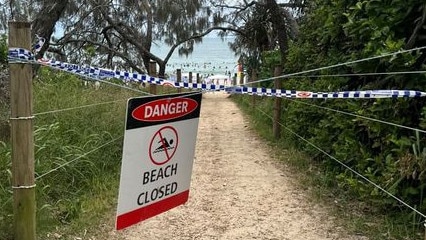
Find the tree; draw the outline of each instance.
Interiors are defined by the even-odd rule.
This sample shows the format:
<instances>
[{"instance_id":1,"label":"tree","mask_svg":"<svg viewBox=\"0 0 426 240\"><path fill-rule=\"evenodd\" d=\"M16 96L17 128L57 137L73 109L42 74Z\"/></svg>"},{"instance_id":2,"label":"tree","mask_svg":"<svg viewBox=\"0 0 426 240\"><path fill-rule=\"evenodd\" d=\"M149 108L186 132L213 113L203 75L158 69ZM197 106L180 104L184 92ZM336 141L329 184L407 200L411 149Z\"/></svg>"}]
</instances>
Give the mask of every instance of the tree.
<instances>
[{"instance_id":1,"label":"tree","mask_svg":"<svg viewBox=\"0 0 426 240\"><path fill-rule=\"evenodd\" d=\"M150 61L154 61L160 66L159 75L164 76L166 64L176 49L180 55L187 55L192 52L194 45L202 41L202 37L215 30L220 30L221 37L232 32L238 36L238 41L253 52L265 50L266 45L270 48L275 48L277 42L284 64L288 47L288 35L295 32L295 9L303 9L303 1L295 0L288 3L278 3L274 0L265 0L239 3L235 5L225 5L224 1L190 0L182 1L166 0L162 1L102 0L85 0L81 1L71 0L57 2L52 0L35 0L30 12L34 13L33 32L48 40L38 57L42 56L45 51L52 52L58 54L60 59L65 60L65 55L71 61L83 64L95 64L107 67L119 66L143 72L148 68ZM162 41L171 47L169 53L165 56L157 56L150 52L152 44L157 41ZM261 26L255 22L260 14L267 14ZM59 27L64 32L63 36L53 35L54 29ZM251 37L254 32L258 37L253 41ZM265 30L268 37L264 37Z\"/></svg>"},{"instance_id":2,"label":"tree","mask_svg":"<svg viewBox=\"0 0 426 240\"><path fill-rule=\"evenodd\" d=\"M155 61L160 67L159 74L164 77L165 65L176 49L180 55L187 55L192 52L194 45L202 41L202 37L216 28L220 29L220 25L214 25L210 8L206 0L188 0L184 1L166 0L161 1L157 0L144 1L124 0L85 0L81 1L73 0L60 1L46 0L35 0L29 7L30 17L33 21L33 33L47 39L46 43L38 57L42 56L46 51L59 55L60 60L66 59L83 64L95 64L108 67L119 66L143 72L147 69L150 61ZM170 47L169 53L165 56L156 56L150 52L152 44L158 41L162 41ZM10 13L0 13L1 17L5 19L10 17ZM60 30L64 34L54 34L55 28Z\"/></svg>"},{"instance_id":3,"label":"tree","mask_svg":"<svg viewBox=\"0 0 426 240\"><path fill-rule=\"evenodd\" d=\"M36 34L44 38L50 40L54 32L56 24L62 16L66 9L69 4L69 0L53 1L40 1L39 4L41 6L34 18L32 22L32 35L35 36ZM45 43L42 47L36 58L39 58L49 49L50 43L49 41L45 41ZM53 49L50 50L53 51Z\"/></svg>"},{"instance_id":4,"label":"tree","mask_svg":"<svg viewBox=\"0 0 426 240\"><path fill-rule=\"evenodd\" d=\"M66 18L61 19L60 23L64 26L64 36L56 40L55 46L72 56L73 61L79 59L87 63L94 63L105 66L120 65L127 68L131 68L139 72L143 72L149 67L149 61L154 61L160 66L159 75L164 76L166 64L176 49L183 55L191 53L195 44L202 41L201 37L202 33L212 26L210 19L211 13L204 1L189 0L185 1L175 1L171 0L161 1L139 1L121 0L117 1L103 0L92 0L77 3L77 1L73 2L70 7L74 9ZM157 56L150 52L152 45L157 41L164 41L171 48L166 57Z\"/></svg>"},{"instance_id":5,"label":"tree","mask_svg":"<svg viewBox=\"0 0 426 240\"><path fill-rule=\"evenodd\" d=\"M290 1L286 3L279 3L274 0L249 1L238 2L237 4L231 5L222 0L218 0L212 4L217 8L216 12L224 11L230 13L218 17L222 23L231 28L238 29L240 33L236 35L236 41L230 46L234 51L240 54L245 61L248 62L251 68L257 68L258 64L261 60L261 53L266 51L277 50L280 52L281 65L285 65L289 43L289 39L295 39L298 29L296 18L303 13L305 5L304 1ZM221 35L230 34L227 32L222 32Z\"/></svg>"},{"instance_id":6,"label":"tree","mask_svg":"<svg viewBox=\"0 0 426 240\"><path fill-rule=\"evenodd\" d=\"M315 101L315 105L359 115L359 117L348 118L347 115L333 113L322 108L314 108L294 102L287 103L285 118L286 126L320 148L391 192L413 206L419 206L420 211L426 210L426 202L423 197L426 166L422 163L426 160L423 155L419 154L417 148L424 148L415 142L424 142L425 136L403 128L392 127L362 118L382 119L405 126L421 129L425 127L426 102L424 98L401 99L351 100L347 99L328 101ZM424 45L425 30L418 26L424 26L425 4L423 0L409 0L381 1L372 0L368 1L344 0L346 1L326 1L311 3L301 22L299 38L290 48L287 65L291 72L296 72L371 57ZM426 50L421 50L397 55L320 71L312 74L353 74L348 77L324 77L288 79L285 83L287 87L317 91L329 91L385 89L397 89L424 90L426 85L425 74L390 74L394 72L410 72L424 69ZM342 170L341 165L324 157L319 156L317 151L293 141L294 145L299 146L311 154L329 169L336 169L329 174L339 175L339 185L346 187L365 199L375 199L387 209L391 206L400 207L398 203L377 192ZM387 75L365 75L375 72Z\"/></svg>"}]
</instances>

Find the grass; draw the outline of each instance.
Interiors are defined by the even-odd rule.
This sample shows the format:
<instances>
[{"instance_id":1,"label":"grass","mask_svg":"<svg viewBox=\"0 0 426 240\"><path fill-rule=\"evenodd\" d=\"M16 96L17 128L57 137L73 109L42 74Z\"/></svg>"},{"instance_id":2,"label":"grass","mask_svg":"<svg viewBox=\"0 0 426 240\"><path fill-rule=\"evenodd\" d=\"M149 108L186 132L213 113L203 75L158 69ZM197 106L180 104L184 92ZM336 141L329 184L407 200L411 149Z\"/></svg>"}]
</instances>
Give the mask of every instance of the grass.
<instances>
[{"instance_id":1,"label":"grass","mask_svg":"<svg viewBox=\"0 0 426 240\"><path fill-rule=\"evenodd\" d=\"M37 214L37 239L72 239L76 237L86 235L91 231L87 226L96 226L102 223L103 213L115 207L121 161L121 149L127 99L141 94L104 84L100 90L89 87L84 87L81 79L65 73L44 69L34 81L34 110L36 117L34 125ZM5 132L1 132L2 137L0 143L0 239L12 239L13 230L12 225L13 218L11 185L10 181L11 173L10 144ZM99 105L58 112L50 112L65 109L95 104ZM8 110L2 105L3 114ZM57 171L49 172L57 167ZM112 143L102 147L107 142Z\"/></svg>"},{"instance_id":2,"label":"grass","mask_svg":"<svg viewBox=\"0 0 426 240\"><path fill-rule=\"evenodd\" d=\"M273 98L266 98L256 97L256 107L252 108L251 101L252 96L233 96L233 99L250 119L253 129L270 145L273 150L272 154L278 157L285 166L291 169L300 184L300 188L306 190L310 194L311 202L321 202L338 221L338 225L343 226L350 234L365 236L371 240L394 239L408 239L412 240L419 239L424 239L424 229L422 220L417 215L403 207L399 209L386 209L380 204L352 194L351 190L340 187L338 173L332 173L323 167L320 162L312 160L308 155L297 150L285 140L296 137L282 129L282 136L280 140L274 139L272 132L272 121L257 109L261 109L272 117Z\"/></svg>"}]
</instances>

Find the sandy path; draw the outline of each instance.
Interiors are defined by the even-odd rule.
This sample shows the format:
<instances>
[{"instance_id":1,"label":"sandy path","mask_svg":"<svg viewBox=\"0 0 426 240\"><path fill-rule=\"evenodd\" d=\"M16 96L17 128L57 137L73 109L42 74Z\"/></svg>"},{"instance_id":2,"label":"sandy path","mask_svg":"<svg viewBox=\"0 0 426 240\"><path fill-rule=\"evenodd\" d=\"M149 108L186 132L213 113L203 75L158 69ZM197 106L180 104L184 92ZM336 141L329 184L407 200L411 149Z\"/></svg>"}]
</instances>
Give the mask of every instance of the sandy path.
<instances>
[{"instance_id":1,"label":"sandy path","mask_svg":"<svg viewBox=\"0 0 426 240\"><path fill-rule=\"evenodd\" d=\"M247 123L237 106L222 93L209 93L204 95L202 104L195 159L189 201L184 205L176 208L138 224L118 233L111 233L111 237L130 240L149 239L273 239L281 240L286 239L320 240L324 239L367 239L359 236L346 236L341 229L333 225L333 218L327 215L325 210L319 206L308 202L303 191L297 188L289 173L283 168L279 168L269 155L267 146L258 139L255 134L247 129Z\"/></svg>"}]
</instances>

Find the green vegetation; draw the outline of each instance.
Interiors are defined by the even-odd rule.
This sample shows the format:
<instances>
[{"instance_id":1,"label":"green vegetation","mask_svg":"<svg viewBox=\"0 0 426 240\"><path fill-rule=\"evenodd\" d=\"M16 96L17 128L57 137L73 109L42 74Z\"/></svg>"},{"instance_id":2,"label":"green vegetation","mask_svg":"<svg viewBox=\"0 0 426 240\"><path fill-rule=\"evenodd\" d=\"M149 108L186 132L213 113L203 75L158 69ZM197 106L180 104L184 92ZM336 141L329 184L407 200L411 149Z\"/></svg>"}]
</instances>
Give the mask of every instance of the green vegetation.
<instances>
[{"instance_id":1,"label":"green vegetation","mask_svg":"<svg viewBox=\"0 0 426 240\"><path fill-rule=\"evenodd\" d=\"M426 213L425 185L426 175L426 135L421 132L366 119L365 117L384 121L417 129L426 129L426 101L422 97L413 99L341 100L284 100L282 110L283 140L274 142L270 133L262 133L279 148L295 149L304 153L308 161L299 159L297 164L308 165L307 170L314 166L319 172L313 177L321 190L325 186L332 195L343 201L341 205L349 207L342 208L359 215L359 219L353 222L361 233L366 232L359 229L368 229L382 232L376 239L419 239L418 232L424 230L422 217L357 176L336 161L300 139L285 129L289 129L401 199L422 213ZM422 24L417 19L426 9L423 1L380 1L325 1L310 5L300 24L299 38L291 42L284 68L286 73L293 73L398 51L404 49L424 46L425 31L415 31L416 25ZM310 73L316 77L295 77L282 80L283 88L290 89L324 92L355 90L404 89L425 91L426 85L426 76L422 74L396 74L368 76L361 73L377 73L406 72L424 70L425 51L421 50ZM270 77L280 58L279 51L263 52L259 79ZM257 98L257 108L271 115L273 110L273 98ZM254 123L258 124L266 118L261 112L250 110ZM237 97L242 106L249 104L248 97ZM347 77L320 76L330 74L354 74ZM264 128L270 128L272 120L266 119ZM362 205L361 209L353 206L353 202ZM262 86L272 86L270 82L264 82ZM368 216L378 216L367 222ZM351 116L342 112L358 115Z\"/></svg>"},{"instance_id":2,"label":"green vegetation","mask_svg":"<svg viewBox=\"0 0 426 240\"><path fill-rule=\"evenodd\" d=\"M319 201L330 207L331 213L335 215L337 221L353 234L357 234L378 240L385 239L423 239L423 219L416 214L385 195L348 171L344 169L336 162L315 149L311 148L303 141L285 129L282 130L282 138L278 140L274 139L272 130L273 98L266 98L256 97L256 104L254 109L252 105L252 96L234 95L233 99L250 119L253 127L257 132L274 150L276 156L280 156L280 160L290 167L298 178L301 188L306 189L311 193L313 202ZM287 127L298 122L290 123L282 119L281 123ZM346 155L335 158L346 163ZM320 145L317 141L307 139L315 144ZM305 114L316 114L315 110ZM351 122L350 117L344 121ZM353 149L354 153L358 149ZM411 151L408 148L404 150Z\"/></svg>"},{"instance_id":3,"label":"green vegetation","mask_svg":"<svg viewBox=\"0 0 426 240\"><path fill-rule=\"evenodd\" d=\"M101 103L108 103L95 106L60 112L36 115L34 134L35 134L35 161L36 170L37 228L39 239L53 239L57 236L82 236L87 226L98 226L102 218L115 207L121 160L121 149L127 98L141 94L111 86L102 83L102 90L96 90L91 87L84 87L82 80L65 73L44 69L40 73L34 81L34 113L40 113ZM12 206L10 145L8 141L2 141L0 150L0 239L12 239ZM58 170L49 173L53 168Z\"/></svg>"}]
</instances>

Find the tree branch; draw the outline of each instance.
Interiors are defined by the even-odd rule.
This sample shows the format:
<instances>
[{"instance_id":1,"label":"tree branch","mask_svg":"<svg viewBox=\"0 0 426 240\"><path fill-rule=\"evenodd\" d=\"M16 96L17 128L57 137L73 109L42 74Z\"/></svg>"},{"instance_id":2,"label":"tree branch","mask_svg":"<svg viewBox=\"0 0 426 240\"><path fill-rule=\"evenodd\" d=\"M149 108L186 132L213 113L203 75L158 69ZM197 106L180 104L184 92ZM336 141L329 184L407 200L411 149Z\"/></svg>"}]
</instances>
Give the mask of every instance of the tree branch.
<instances>
[{"instance_id":1,"label":"tree branch","mask_svg":"<svg viewBox=\"0 0 426 240\"><path fill-rule=\"evenodd\" d=\"M242 31L237 29L225 27L221 27L215 26L217 27L212 27L208 29L204 32L197 35L195 35L185 40L179 42L173 45L170 50L166 57L165 56L164 62L168 62L169 59L173 53L176 48L180 45L188 41L195 39L201 38L205 36L211 32L215 30L230 31L232 31L238 33L242 35L244 35L246 34Z\"/></svg>"},{"instance_id":2,"label":"tree branch","mask_svg":"<svg viewBox=\"0 0 426 240\"><path fill-rule=\"evenodd\" d=\"M417 24L416 25L405 47L406 49L410 49L413 48L417 39L419 31L421 30L426 21L426 4L422 7L423 9L422 16L418 18Z\"/></svg>"},{"instance_id":3,"label":"tree branch","mask_svg":"<svg viewBox=\"0 0 426 240\"><path fill-rule=\"evenodd\" d=\"M65 43L81 43L84 45L85 43L89 43L95 46L97 46L105 49L110 52L126 61L126 63L130 65L134 70L140 73L145 73L145 71L141 69L128 58L129 57L120 52L107 46L97 42L90 40L69 39Z\"/></svg>"}]
</instances>

